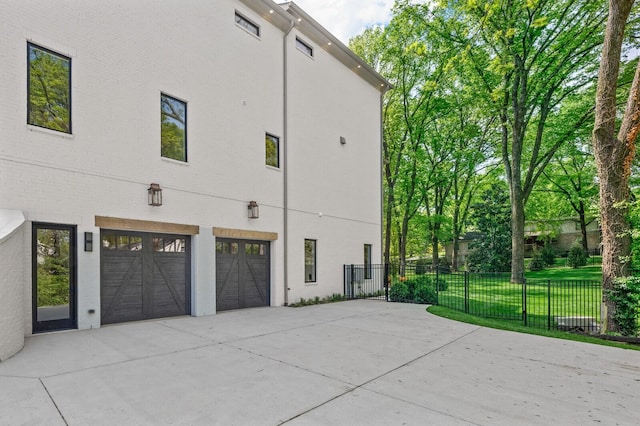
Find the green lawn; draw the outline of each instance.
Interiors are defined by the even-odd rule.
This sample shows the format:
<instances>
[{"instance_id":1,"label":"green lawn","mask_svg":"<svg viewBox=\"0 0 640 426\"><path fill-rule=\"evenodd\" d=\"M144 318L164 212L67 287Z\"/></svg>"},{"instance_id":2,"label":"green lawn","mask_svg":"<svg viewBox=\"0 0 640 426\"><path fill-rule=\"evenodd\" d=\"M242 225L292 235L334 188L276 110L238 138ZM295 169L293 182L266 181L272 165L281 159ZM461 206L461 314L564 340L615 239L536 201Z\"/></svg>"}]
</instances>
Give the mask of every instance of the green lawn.
<instances>
[{"instance_id":1,"label":"green lawn","mask_svg":"<svg viewBox=\"0 0 640 426\"><path fill-rule=\"evenodd\" d=\"M427 310L431 313L445 318L486 327L512 331L522 333L538 335L555 338L577 341L621 348L635 350L640 350L640 346L631 344L607 341L594 337L562 331L539 329L525 326L516 321L483 318L466 314L441 306L430 306Z\"/></svg>"},{"instance_id":2,"label":"green lawn","mask_svg":"<svg viewBox=\"0 0 640 426\"><path fill-rule=\"evenodd\" d=\"M447 290L438 293L438 304L455 310L482 317L514 321L534 327L554 329L558 326L557 317L589 317L598 323L600 319L600 308L602 292L600 279L601 275L601 265L592 265L576 269L559 266L540 271L526 273L527 282L526 286L510 283L510 274L469 274L465 283L465 273L440 276L448 282ZM523 305L525 287L526 289L526 310ZM595 328L588 331L597 331Z\"/></svg>"}]
</instances>

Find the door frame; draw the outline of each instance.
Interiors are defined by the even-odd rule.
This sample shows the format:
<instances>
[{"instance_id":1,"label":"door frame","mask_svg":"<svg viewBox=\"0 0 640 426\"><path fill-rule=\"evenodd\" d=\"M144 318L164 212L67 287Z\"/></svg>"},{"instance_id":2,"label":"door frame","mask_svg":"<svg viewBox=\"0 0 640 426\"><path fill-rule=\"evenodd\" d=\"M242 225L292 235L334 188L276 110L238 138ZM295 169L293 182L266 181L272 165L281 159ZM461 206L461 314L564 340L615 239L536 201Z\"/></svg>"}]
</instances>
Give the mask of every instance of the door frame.
<instances>
[{"instance_id":1,"label":"door frame","mask_svg":"<svg viewBox=\"0 0 640 426\"><path fill-rule=\"evenodd\" d=\"M37 333L77 328L77 225L72 225L41 222L32 222L32 246L31 250L32 256L31 262L32 270L32 332ZM37 249L38 245L37 240L37 233L39 229L45 229L69 231L69 318L45 321L38 321L37 311L38 309L37 262L38 256Z\"/></svg>"}]
</instances>

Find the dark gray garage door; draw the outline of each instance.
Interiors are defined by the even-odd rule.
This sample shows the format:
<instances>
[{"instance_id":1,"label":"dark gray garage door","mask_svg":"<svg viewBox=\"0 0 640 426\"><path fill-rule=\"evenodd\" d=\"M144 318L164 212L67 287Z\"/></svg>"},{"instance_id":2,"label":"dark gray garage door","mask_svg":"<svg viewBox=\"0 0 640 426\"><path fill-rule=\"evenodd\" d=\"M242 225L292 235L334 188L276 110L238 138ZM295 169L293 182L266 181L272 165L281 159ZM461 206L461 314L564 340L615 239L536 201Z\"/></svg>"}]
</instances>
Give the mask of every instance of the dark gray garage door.
<instances>
[{"instance_id":1,"label":"dark gray garage door","mask_svg":"<svg viewBox=\"0 0 640 426\"><path fill-rule=\"evenodd\" d=\"M270 246L268 241L235 240L218 238L216 244L216 281L217 297L216 307L218 311L270 305L270 289L269 270L270 260L269 250Z\"/></svg>"},{"instance_id":2,"label":"dark gray garage door","mask_svg":"<svg viewBox=\"0 0 640 426\"><path fill-rule=\"evenodd\" d=\"M101 230L101 320L104 324L190 314L190 236L122 231Z\"/></svg>"}]
</instances>

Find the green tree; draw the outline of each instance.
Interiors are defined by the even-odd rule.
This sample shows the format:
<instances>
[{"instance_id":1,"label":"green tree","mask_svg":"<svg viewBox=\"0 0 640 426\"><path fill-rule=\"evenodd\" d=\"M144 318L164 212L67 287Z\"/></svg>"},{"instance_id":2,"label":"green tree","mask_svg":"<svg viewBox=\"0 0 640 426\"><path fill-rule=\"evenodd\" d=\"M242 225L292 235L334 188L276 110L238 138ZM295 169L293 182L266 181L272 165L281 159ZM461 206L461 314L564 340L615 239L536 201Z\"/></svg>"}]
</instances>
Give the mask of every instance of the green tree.
<instances>
[{"instance_id":1,"label":"green tree","mask_svg":"<svg viewBox=\"0 0 640 426\"><path fill-rule=\"evenodd\" d=\"M482 234L481 238L473 242L470 246L471 252L468 259L469 270L476 272L505 272L511 269L511 230L509 222L510 210L508 190L502 185L495 185L483 193L481 203L474 205L472 219L478 231Z\"/></svg>"},{"instance_id":2,"label":"green tree","mask_svg":"<svg viewBox=\"0 0 640 426\"><path fill-rule=\"evenodd\" d=\"M557 1L543 0L520 2L505 0L484 0L464 1L452 0L447 2L441 17L444 38L460 52L459 57L476 75L469 83L484 93L487 104L500 118L501 133L500 152L510 189L512 244L512 281L520 280L524 271L524 239L525 205L538 179L557 150L589 116L588 110L567 128L567 135L548 131L548 119L557 113L564 100L592 82L595 74L593 66L601 40L602 25L607 14L600 3L589 0L565 0Z\"/></svg>"},{"instance_id":3,"label":"green tree","mask_svg":"<svg viewBox=\"0 0 640 426\"><path fill-rule=\"evenodd\" d=\"M596 101L595 124L593 134L593 143L600 184L600 218L603 240L603 257L602 261L603 281L603 301L607 311L603 330L619 331L619 325L615 322L617 303L611 296L617 278L621 278L629 275L629 260L631 241L627 217L630 192L629 187L629 179L636 149L635 144L640 128L640 61L637 62L635 75L628 97L626 107L618 126L617 99L622 49L627 21L637 18L632 12L634 0L610 0L608 16L598 78Z\"/></svg>"}]
</instances>

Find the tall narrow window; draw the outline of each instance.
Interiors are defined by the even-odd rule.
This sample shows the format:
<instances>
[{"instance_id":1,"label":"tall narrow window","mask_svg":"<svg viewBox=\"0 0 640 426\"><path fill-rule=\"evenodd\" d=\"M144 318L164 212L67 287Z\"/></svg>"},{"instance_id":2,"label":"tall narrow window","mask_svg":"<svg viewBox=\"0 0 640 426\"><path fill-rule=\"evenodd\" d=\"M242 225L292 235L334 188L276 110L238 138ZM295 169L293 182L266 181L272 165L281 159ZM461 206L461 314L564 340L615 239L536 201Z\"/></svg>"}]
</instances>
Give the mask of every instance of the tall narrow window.
<instances>
[{"instance_id":1,"label":"tall narrow window","mask_svg":"<svg viewBox=\"0 0 640 426\"><path fill-rule=\"evenodd\" d=\"M316 240L305 239L305 283L311 283L316 282Z\"/></svg>"},{"instance_id":2,"label":"tall narrow window","mask_svg":"<svg viewBox=\"0 0 640 426\"><path fill-rule=\"evenodd\" d=\"M266 134L265 143L266 165L274 167L279 168L279 138L270 134Z\"/></svg>"},{"instance_id":3,"label":"tall narrow window","mask_svg":"<svg viewBox=\"0 0 640 426\"><path fill-rule=\"evenodd\" d=\"M72 133L71 120L71 59L44 48L28 43L27 46L28 66L27 72L28 76L27 124L71 134Z\"/></svg>"},{"instance_id":4,"label":"tall narrow window","mask_svg":"<svg viewBox=\"0 0 640 426\"><path fill-rule=\"evenodd\" d=\"M309 56L313 58L313 48L309 45L300 39L296 37L296 45L297 49Z\"/></svg>"},{"instance_id":5,"label":"tall narrow window","mask_svg":"<svg viewBox=\"0 0 640 426\"><path fill-rule=\"evenodd\" d=\"M186 130L187 106L185 102L179 100L163 94L161 96L161 155L163 157L185 162L187 161L187 139Z\"/></svg>"},{"instance_id":6,"label":"tall narrow window","mask_svg":"<svg viewBox=\"0 0 640 426\"><path fill-rule=\"evenodd\" d=\"M371 279L372 271L372 245L370 244L364 244L364 278L367 279Z\"/></svg>"}]
</instances>

